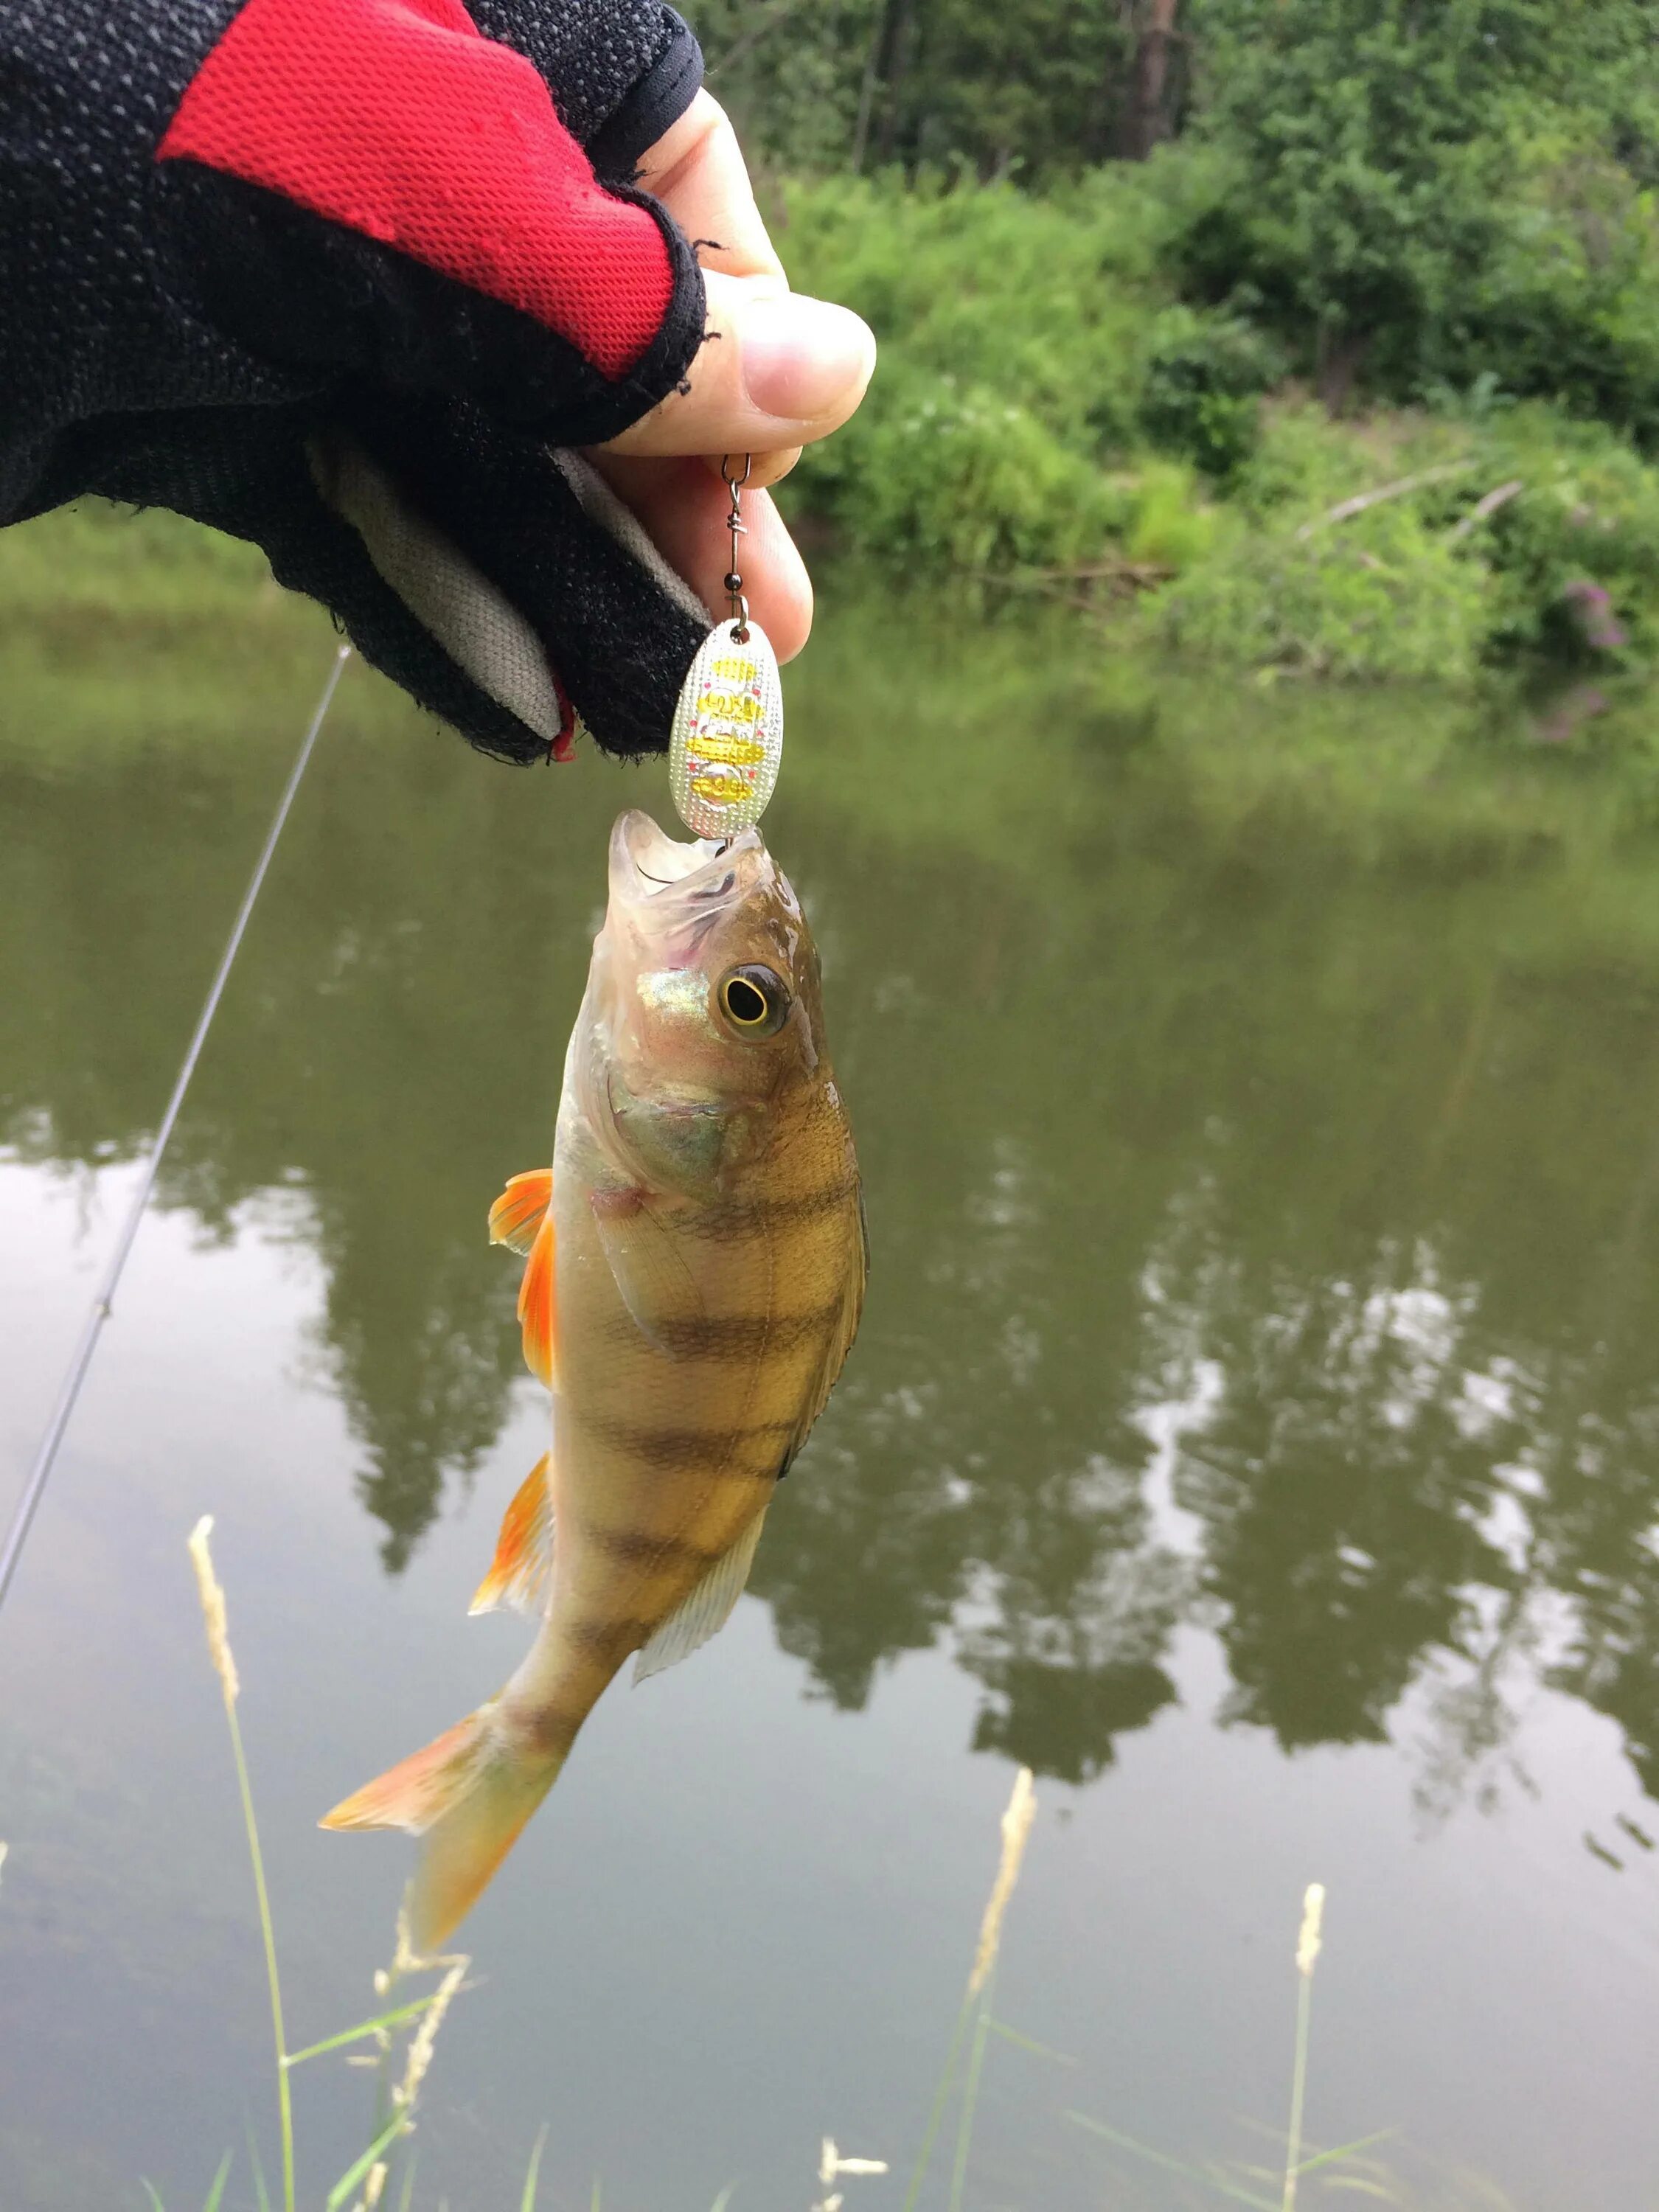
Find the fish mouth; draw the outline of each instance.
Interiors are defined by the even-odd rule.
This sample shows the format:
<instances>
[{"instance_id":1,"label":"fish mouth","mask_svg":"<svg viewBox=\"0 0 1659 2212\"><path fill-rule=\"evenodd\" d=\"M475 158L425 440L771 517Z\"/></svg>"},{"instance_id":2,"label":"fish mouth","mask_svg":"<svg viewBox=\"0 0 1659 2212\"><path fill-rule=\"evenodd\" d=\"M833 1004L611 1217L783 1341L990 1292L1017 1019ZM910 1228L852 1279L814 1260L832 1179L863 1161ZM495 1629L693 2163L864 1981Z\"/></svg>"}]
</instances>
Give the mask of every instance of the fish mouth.
<instances>
[{"instance_id":1,"label":"fish mouth","mask_svg":"<svg viewBox=\"0 0 1659 2212\"><path fill-rule=\"evenodd\" d=\"M739 879L751 872L737 865L740 856L764 851L758 830L750 826L726 842L704 839L681 841L669 836L645 811L631 808L618 817L611 833L609 870L611 898L632 905L660 897L670 889L680 894L674 905L684 901L714 905L738 890Z\"/></svg>"}]
</instances>

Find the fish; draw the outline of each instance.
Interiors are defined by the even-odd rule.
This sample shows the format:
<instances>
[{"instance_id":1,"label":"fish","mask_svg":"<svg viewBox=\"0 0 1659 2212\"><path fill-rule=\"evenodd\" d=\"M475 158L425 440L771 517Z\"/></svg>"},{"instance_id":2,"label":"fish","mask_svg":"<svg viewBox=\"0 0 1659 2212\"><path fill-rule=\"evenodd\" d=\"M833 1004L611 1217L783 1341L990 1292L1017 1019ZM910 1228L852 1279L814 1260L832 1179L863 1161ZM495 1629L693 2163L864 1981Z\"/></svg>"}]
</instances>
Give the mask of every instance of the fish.
<instances>
[{"instance_id":1,"label":"fish","mask_svg":"<svg viewBox=\"0 0 1659 2212\"><path fill-rule=\"evenodd\" d=\"M331 1809L320 1825L336 1830L401 1828L422 1838L408 1902L411 1938L422 1951L440 1948L470 1910L556 1779L590 1711L630 1656L638 1681L684 1659L725 1625L745 1585L771 1499L827 1401L858 1328L869 1267L859 1163L825 1042L818 955L794 891L753 827L722 842L672 840L644 811L621 815L610 838L607 908L565 1059L551 1167L512 1176L489 1212L490 1237L526 1258L517 1309L526 1363L551 1391L553 1441L511 1500L473 1611L514 1605L539 1617L532 1649L502 1689L470 1717Z\"/></svg>"}]
</instances>

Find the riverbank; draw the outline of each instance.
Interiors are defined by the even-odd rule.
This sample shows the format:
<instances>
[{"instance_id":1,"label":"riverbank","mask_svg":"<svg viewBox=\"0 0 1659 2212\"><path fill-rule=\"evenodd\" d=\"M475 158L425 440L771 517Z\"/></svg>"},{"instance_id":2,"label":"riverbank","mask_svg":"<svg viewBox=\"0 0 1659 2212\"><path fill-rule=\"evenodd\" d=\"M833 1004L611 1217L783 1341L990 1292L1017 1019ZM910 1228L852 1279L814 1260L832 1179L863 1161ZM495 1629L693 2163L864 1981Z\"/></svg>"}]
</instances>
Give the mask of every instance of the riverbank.
<instances>
[{"instance_id":1,"label":"riverbank","mask_svg":"<svg viewBox=\"0 0 1659 2212\"><path fill-rule=\"evenodd\" d=\"M1648 668L1659 645L1659 472L1621 430L1539 398L1516 399L1492 373L1414 406L1366 406L1335 420L1286 369L1286 350L1237 304L1192 305L1189 261L1213 210L1222 173L1203 151L1175 147L1148 164L1105 167L1038 197L1001 185L908 185L897 179L785 182L770 204L797 283L858 307L882 337L883 362L864 411L832 442L807 453L791 490L795 509L850 552L957 588L997 576L1089 606L1128 642L1170 647L1224 665L1358 679L1434 680L1469 687L1488 669L1547 667L1617 676Z\"/></svg>"}]
</instances>

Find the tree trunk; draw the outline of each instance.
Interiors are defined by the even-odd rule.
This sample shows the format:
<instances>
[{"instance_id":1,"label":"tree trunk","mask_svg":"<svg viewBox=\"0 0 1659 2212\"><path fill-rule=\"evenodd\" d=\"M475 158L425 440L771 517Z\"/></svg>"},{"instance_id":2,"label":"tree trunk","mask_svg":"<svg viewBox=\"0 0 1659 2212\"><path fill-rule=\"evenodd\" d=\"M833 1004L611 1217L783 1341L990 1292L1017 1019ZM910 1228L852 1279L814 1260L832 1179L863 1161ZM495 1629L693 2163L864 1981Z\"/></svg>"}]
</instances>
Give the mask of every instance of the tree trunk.
<instances>
[{"instance_id":1,"label":"tree trunk","mask_svg":"<svg viewBox=\"0 0 1659 2212\"><path fill-rule=\"evenodd\" d=\"M1322 333L1318 349L1316 377L1316 395L1331 418L1335 419L1345 411L1358 372L1370 344L1370 333L1350 330Z\"/></svg>"},{"instance_id":2,"label":"tree trunk","mask_svg":"<svg viewBox=\"0 0 1659 2212\"><path fill-rule=\"evenodd\" d=\"M861 172L873 143L878 160L890 159L896 131L895 91L907 65L904 54L915 0L878 0L855 120L850 165L855 173Z\"/></svg>"},{"instance_id":3,"label":"tree trunk","mask_svg":"<svg viewBox=\"0 0 1659 2212\"><path fill-rule=\"evenodd\" d=\"M1179 0L1147 0L1138 22L1134 50L1129 73L1129 97L1122 124L1121 143L1123 157L1144 161L1157 145L1173 137L1173 122L1168 105L1170 50L1176 40Z\"/></svg>"}]
</instances>

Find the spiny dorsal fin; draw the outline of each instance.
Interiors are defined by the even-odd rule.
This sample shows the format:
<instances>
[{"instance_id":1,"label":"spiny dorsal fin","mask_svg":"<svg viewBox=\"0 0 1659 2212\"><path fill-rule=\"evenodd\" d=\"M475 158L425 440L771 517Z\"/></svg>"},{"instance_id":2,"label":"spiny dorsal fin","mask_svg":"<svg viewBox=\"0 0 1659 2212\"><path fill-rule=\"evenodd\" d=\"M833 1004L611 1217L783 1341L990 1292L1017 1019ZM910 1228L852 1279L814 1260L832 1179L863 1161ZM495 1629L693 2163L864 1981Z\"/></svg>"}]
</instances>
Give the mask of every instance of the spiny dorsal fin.
<instances>
[{"instance_id":1,"label":"spiny dorsal fin","mask_svg":"<svg viewBox=\"0 0 1659 2212\"><path fill-rule=\"evenodd\" d=\"M524 1356L530 1370L551 1389L554 1386L556 1346L555 1302L555 1232L551 1214L544 1214L531 1249L520 1286L517 1311L521 1324Z\"/></svg>"},{"instance_id":2,"label":"spiny dorsal fin","mask_svg":"<svg viewBox=\"0 0 1659 2212\"><path fill-rule=\"evenodd\" d=\"M551 1203L552 1170L545 1169L523 1172L510 1178L489 1211L489 1239L522 1255L527 1255Z\"/></svg>"},{"instance_id":3,"label":"spiny dorsal fin","mask_svg":"<svg viewBox=\"0 0 1659 2212\"><path fill-rule=\"evenodd\" d=\"M474 1616L506 1605L527 1613L535 1607L545 1586L551 1564L553 1534L550 1487L551 1453L544 1454L512 1499L503 1516L492 1565L473 1597L469 1611Z\"/></svg>"},{"instance_id":4,"label":"spiny dorsal fin","mask_svg":"<svg viewBox=\"0 0 1659 2212\"><path fill-rule=\"evenodd\" d=\"M635 1684L681 1662L720 1630L729 1618L747 1581L767 1510L763 1506L728 1551L713 1564L692 1593L658 1630L637 1656L634 1675Z\"/></svg>"}]
</instances>

